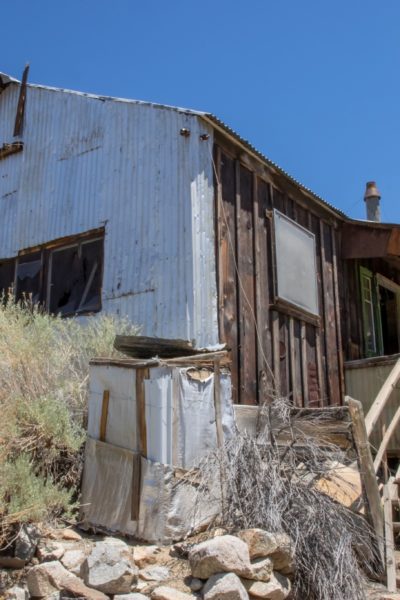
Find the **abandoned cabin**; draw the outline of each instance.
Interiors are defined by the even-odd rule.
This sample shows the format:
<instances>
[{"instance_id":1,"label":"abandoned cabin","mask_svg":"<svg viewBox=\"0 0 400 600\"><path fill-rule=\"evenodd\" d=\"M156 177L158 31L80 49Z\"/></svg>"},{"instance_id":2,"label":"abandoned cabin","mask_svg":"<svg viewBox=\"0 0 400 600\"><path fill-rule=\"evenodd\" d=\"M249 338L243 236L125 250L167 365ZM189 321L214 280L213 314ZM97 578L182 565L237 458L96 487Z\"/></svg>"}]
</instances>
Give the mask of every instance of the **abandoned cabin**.
<instances>
[{"instance_id":1,"label":"abandoned cabin","mask_svg":"<svg viewBox=\"0 0 400 600\"><path fill-rule=\"evenodd\" d=\"M0 74L0 228L0 289L5 290L12 285L17 298L29 293L52 313L64 315L91 315L101 311L125 316L140 326L144 336L188 340L198 349L225 343L230 355L233 398L235 403L256 404L268 399L271 390L290 397L294 405L315 407L342 404L345 392L371 401L400 350L400 225L379 223L379 192L373 183L368 184L365 197L369 220L355 221L299 183L212 114L137 101L105 97L26 83L27 71L21 82L5 74Z\"/></svg>"}]
</instances>

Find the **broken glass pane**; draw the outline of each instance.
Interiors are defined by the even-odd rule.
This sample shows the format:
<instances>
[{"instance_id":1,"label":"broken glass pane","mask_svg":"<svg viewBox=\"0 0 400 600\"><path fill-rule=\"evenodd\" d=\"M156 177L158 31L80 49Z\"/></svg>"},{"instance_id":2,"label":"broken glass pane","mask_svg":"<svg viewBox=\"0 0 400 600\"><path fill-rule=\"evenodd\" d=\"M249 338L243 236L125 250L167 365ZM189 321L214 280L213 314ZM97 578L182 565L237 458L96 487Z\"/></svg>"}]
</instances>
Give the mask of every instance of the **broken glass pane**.
<instances>
[{"instance_id":1,"label":"broken glass pane","mask_svg":"<svg viewBox=\"0 0 400 600\"><path fill-rule=\"evenodd\" d=\"M17 265L16 298L19 300L23 298L30 298L35 303L40 302L41 280L41 272L42 262L40 253L32 253L34 254L19 257Z\"/></svg>"}]
</instances>

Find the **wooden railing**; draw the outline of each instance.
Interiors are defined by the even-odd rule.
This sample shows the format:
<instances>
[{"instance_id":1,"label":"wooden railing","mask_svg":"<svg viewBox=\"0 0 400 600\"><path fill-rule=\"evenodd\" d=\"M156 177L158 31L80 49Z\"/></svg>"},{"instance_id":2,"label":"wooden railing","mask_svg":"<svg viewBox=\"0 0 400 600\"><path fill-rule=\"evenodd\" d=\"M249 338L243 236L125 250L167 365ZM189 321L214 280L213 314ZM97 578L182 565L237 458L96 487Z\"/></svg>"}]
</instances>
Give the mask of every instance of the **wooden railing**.
<instances>
[{"instance_id":1,"label":"wooden railing","mask_svg":"<svg viewBox=\"0 0 400 600\"><path fill-rule=\"evenodd\" d=\"M360 402L346 395L346 403L348 404L353 423L353 434L358 453L362 478L368 505L370 520L373 526L379 542L379 548L383 562L386 566L387 586L390 591L396 591L396 572L395 551L393 529L392 503L393 489L397 487L392 478L384 482L381 495L376 476L381 466L382 462L386 462L386 453L390 440L400 421L400 405L397 409L386 429L374 460L372 458L369 439L386 406L394 388L400 379L400 359L398 359L384 383L364 419L362 406Z\"/></svg>"}]
</instances>

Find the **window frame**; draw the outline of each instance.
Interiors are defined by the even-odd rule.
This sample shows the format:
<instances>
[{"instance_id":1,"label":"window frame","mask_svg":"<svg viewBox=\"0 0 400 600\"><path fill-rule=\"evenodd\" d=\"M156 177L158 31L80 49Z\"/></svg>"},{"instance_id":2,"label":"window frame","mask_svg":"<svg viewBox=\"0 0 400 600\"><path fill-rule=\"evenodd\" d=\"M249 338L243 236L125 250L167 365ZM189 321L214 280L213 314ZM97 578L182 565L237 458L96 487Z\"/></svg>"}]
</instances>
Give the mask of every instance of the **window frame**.
<instances>
[{"instance_id":1,"label":"window frame","mask_svg":"<svg viewBox=\"0 0 400 600\"><path fill-rule=\"evenodd\" d=\"M40 280L37 303L42 305L48 314L50 312L51 285L52 267L52 257L54 252L63 250L74 247L78 247L80 255L82 246L95 242L101 242L98 269L100 274L99 301L95 309L84 309L78 310L64 314L58 313L61 317L68 317L78 315L90 315L102 311L102 292L104 268L104 250L105 228L98 228L78 235L57 239L40 246L25 249L20 251L17 256L5 259L1 259L0 262L14 262L14 276L13 283L14 299L17 300L18 294L18 265L24 262L24 258L28 259L37 254L41 261L40 274ZM93 277L97 276L97 269Z\"/></svg>"},{"instance_id":2,"label":"window frame","mask_svg":"<svg viewBox=\"0 0 400 600\"><path fill-rule=\"evenodd\" d=\"M271 228L273 279L273 285L274 303L271 308L278 310L296 318L310 323L315 326L320 326L321 322L321 309L318 285L319 285L318 276L317 251L316 246L316 237L314 233L291 218L284 213L274 208L272 212L273 218L273 227ZM282 218L304 233L312 240L313 250L313 257L315 280L315 302L317 309L317 313L308 310L304 307L286 298L279 294L278 283L278 264L276 226L276 214L280 218Z\"/></svg>"}]
</instances>

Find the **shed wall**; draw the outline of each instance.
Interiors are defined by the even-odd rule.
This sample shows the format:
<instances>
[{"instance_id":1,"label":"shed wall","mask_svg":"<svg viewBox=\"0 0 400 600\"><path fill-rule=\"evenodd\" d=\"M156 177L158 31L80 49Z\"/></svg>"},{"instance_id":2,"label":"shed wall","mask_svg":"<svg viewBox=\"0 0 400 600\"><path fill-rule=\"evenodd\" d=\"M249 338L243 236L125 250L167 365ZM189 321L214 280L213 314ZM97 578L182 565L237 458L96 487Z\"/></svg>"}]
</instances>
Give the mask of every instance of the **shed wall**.
<instances>
[{"instance_id":1,"label":"shed wall","mask_svg":"<svg viewBox=\"0 0 400 600\"><path fill-rule=\"evenodd\" d=\"M179 110L158 107L142 103L95 97L78 93L28 86L22 152L0 160L0 259L16 256L20 250L63 237L105 226L104 265L102 304L105 311L126 316L142 327L143 335L194 340L198 347L216 343L218 339L214 235L213 178L211 158L213 143L213 129L198 117ZM20 86L12 84L0 96L0 144L11 142ZM190 137L180 136L181 127L191 131ZM202 133L209 134L209 140L199 140Z\"/></svg>"}]
</instances>

